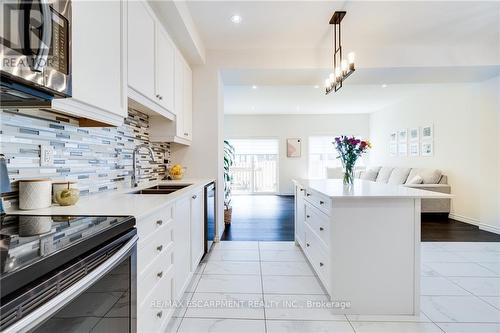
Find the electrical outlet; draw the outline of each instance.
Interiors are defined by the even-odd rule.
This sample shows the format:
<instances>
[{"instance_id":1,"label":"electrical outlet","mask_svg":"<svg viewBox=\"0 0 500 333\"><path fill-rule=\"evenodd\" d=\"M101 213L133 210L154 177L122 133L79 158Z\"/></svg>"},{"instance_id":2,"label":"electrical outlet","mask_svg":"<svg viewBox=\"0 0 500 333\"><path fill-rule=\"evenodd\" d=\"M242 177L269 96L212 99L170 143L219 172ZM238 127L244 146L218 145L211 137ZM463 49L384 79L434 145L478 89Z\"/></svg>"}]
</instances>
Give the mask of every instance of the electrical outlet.
<instances>
[{"instance_id":1,"label":"electrical outlet","mask_svg":"<svg viewBox=\"0 0 500 333\"><path fill-rule=\"evenodd\" d=\"M40 148L40 166L52 166L54 162L54 149L52 146L48 145L41 145Z\"/></svg>"}]
</instances>

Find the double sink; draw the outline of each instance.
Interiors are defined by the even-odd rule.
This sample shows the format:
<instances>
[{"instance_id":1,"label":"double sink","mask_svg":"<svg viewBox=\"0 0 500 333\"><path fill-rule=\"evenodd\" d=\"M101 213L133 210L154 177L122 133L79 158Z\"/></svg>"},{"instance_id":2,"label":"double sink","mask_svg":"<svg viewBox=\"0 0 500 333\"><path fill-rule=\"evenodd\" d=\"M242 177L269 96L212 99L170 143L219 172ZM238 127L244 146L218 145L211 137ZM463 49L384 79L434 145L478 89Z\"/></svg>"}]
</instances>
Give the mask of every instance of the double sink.
<instances>
[{"instance_id":1,"label":"double sink","mask_svg":"<svg viewBox=\"0 0 500 333\"><path fill-rule=\"evenodd\" d=\"M132 192L129 193L131 194L169 194L186 187L190 186L192 184L180 184L178 185L171 184L167 185L158 185L144 189Z\"/></svg>"}]
</instances>

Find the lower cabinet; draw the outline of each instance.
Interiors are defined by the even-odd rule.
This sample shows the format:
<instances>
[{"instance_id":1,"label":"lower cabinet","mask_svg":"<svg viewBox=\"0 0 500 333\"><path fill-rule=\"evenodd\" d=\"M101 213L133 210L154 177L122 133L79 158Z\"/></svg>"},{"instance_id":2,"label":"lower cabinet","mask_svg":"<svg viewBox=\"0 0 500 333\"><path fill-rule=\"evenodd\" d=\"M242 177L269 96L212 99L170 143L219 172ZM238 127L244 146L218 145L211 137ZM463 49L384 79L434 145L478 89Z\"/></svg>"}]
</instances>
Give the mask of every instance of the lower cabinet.
<instances>
[{"instance_id":1,"label":"lower cabinet","mask_svg":"<svg viewBox=\"0 0 500 333\"><path fill-rule=\"evenodd\" d=\"M295 241L300 245L304 246L305 234L304 228L305 210L305 202L304 200L305 190L303 187L296 185L295 188Z\"/></svg>"},{"instance_id":2,"label":"lower cabinet","mask_svg":"<svg viewBox=\"0 0 500 333\"><path fill-rule=\"evenodd\" d=\"M160 332L165 330L171 317L175 310L175 302L181 299L204 253L204 193L203 188L198 188L157 212L137 221L137 229L139 238L137 256L137 317L138 332Z\"/></svg>"}]
</instances>

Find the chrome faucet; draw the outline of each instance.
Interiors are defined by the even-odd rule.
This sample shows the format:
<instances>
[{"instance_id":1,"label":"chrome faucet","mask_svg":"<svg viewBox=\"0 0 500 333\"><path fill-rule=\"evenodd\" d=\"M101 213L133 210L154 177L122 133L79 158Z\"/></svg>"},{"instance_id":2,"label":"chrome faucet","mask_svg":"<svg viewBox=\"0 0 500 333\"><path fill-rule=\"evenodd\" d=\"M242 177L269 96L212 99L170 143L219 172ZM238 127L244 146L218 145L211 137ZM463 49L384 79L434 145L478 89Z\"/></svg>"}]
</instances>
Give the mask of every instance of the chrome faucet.
<instances>
[{"instance_id":1,"label":"chrome faucet","mask_svg":"<svg viewBox=\"0 0 500 333\"><path fill-rule=\"evenodd\" d=\"M138 185L138 180L136 174L136 170L138 169L140 176L140 168L137 168L137 163L136 158L137 154L142 148L147 149L148 152L151 159L150 162L155 162L153 150L146 144L142 144L137 146L136 146L133 151L132 157L133 161L133 173L131 179L131 183L132 187L137 187Z\"/></svg>"}]
</instances>

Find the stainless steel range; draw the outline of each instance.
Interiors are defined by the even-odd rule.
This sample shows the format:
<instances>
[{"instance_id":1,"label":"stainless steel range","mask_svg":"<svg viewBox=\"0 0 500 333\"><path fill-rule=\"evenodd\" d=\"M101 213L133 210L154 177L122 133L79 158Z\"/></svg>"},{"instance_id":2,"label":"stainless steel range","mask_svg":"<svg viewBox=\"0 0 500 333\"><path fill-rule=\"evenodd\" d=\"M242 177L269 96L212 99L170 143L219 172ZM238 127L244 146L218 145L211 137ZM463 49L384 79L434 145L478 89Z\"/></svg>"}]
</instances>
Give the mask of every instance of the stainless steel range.
<instances>
[{"instance_id":1,"label":"stainless steel range","mask_svg":"<svg viewBox=\"0 0 500 333\"><path fill-rule=\"evenodd\" d=\"M1 217L0 242L0 331L5 332L87 332L95 331L120 332L136 332L136 248L137 238L134 217L60 216L24 216L7 215Z\"/></svg>"}]
</instances>

